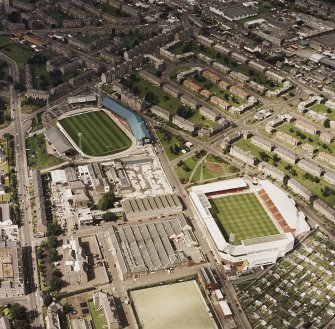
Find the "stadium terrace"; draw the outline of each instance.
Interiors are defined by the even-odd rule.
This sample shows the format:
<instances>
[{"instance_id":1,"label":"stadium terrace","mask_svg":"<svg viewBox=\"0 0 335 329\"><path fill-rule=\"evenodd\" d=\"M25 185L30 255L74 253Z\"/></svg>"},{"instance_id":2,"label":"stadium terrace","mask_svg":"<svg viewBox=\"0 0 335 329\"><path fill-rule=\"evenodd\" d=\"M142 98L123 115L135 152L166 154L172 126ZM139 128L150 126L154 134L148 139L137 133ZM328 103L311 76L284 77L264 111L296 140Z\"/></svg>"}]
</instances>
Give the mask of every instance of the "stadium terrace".
<instances>
[{"instance_id":1,"label":"stadium terrace","mask_svg":"<svg viewBox=\"0 0 335 329\"><path fill-rule=\"evenodd\" d=\"M304 214L296 208L295 202L283 191L267 180L262 180L256 186L240 178L191 187L189 193L198 218L202 223L211 238L212 246L224 264L240 271L244 271L256 267L275 263L278 259L293 249L295 236L308 232L310 228L306 222Z\"/></svg>"}]
</instances>

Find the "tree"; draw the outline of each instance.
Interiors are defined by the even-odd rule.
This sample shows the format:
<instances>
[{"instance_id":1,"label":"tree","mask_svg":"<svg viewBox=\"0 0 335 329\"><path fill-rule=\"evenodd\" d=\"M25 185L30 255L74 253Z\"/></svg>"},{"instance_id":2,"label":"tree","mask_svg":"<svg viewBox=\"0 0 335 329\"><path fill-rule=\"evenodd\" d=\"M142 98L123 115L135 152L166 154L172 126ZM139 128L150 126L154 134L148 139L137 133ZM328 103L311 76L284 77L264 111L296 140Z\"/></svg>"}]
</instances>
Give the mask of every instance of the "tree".
<instances>
[{"instance_id":1,"label":"tree","mask_svg":"<svg viewBox=\"0 0 335 329\"><path fill-rule=\"evenodd\" d=\"M324 122L324 127L326 128L330 128L330 120L328 119L327 118Z\"/></svg>"},{"instance_id":2,"label":"tree","mask_svg":"<svg viewBox=\"0 0 335 329\"><path fill-rule=\"evenodd\" d=\"M98 202L97 207L99 210L103 210L104 211L110 208L112 208L115 201L115 194L111 191L109 192L103 193L100 198Z\"/></svg>"},{"instance_id":3,"label":"tree","mask_svg":"<svg viewBox=\"0 0 335 329\"><path fill-rule=\"evenodd\" d=\"M52 263L57 261L58 259L58 255L59 257L57 250L55 249L51 249L49 253L49 262Z\"/></svg>"},{"instance_id":4,"label":"tree","mask_svg":"<svg viewBox=\"0 0 335 329\"><path fill-rule=\"evenodd\" d=\"M12 305L11 310L12 316L14 320L22 320L26 319L26 311L25 307L19 304L16 303Z\"/></svg>"},{"instance_id":5,"label":"tree","mask_svg":"<svg viewBox=\"0 0 335 329\"><path fill-rule=\"evenodd\" d=\"M58 244L57 236L53 235L49 235L51 236L48 236L48 244L50 247L51 248L55 248L59 245Z\"/></svg>"},{"instance_id":6,"label":"tree","mask_svg":"<svg viewBox=\"0 0 335 329\"><path fill-rule=\"evenodd\" d=\"M63 231L60 225L55 223L49 223L48 226L48 236L53 236L51 235L57 236L61 235L63 232Z\"/></svg>"},{"instance_id":7,"label":"tree","mask_svg":"<svg viewBox=\"0 0 335 329\"><path fill-rule=\"evenodd\" d=\"M50 282L50 291L55 292L60 290L62 286L62 283L61 279L57 276L53 275L51 278L49 284Z\"/></svg>"},{"instance_id":8,"label":"tree","mask_svg":"<svg viewBox=\"0 0 335 329\"><path fill-rule=\"evenodd\" d=\"M116 221L117 219L117 218L116 214L108 211L104 214L103 213L102 220L106 222Z\"/></svg>"},{"instance_id":9,"label":"tree","mask_svg":"<svg viewBox=\"0 0 335 329\"><path fill-rule=\"evenodd\" d=\"M74 310L73 306L68 304L69 303L65 303L63 306L63 310L64 314L68 314L72 312Z\"/></svg>"},{"instance_id":10,"label":"tree","mask_svg":"<svg viewBox=\"0 0 335 329\"><path fill-rule=\"evenodd\" d=\"M44 306L48 307L53 301L53 300L52 296L48 293L43 296L43 300Z\"/></svg>"}]
</instances>

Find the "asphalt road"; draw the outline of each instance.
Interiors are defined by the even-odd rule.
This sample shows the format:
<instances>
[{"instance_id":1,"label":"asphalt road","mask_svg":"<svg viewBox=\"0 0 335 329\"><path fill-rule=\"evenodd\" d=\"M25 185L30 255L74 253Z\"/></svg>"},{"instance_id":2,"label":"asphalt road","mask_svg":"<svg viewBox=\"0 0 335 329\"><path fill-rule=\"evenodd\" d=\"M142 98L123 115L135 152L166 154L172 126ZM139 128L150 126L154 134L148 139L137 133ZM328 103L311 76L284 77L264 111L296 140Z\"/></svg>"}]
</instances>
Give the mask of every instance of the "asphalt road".
<instances>
[{"instance_id":1,"label":"asphalt road","mask_svg":"<svg viewBox=\"0 0 335 329\"><path fill-rule=\"evenodd\" d=\"M16 168L18 184L18 192L20 199L20 209L22 213L21 221L20 234L22 249L24 272L25 288L27 296L27 303L23 305L27 308L29 317L34 328L43 328L42 309L41 300L38 289L35 289L35 284L37 287L37 271L35 268L34 256L35 252L33 232L33 228L31 223L32 219L30 201L28 189L29 185L29 179L26 155L25 136L25 132L22 128L20 93L11 86L10 89L10 94L11 116L14 117L14 133L16 157ZM0 52L0 58L7 62L9 67L9 74L13 77L14 83L19 81L19 76L18 67L15 61Z\"/></svg>"}]
</instances>

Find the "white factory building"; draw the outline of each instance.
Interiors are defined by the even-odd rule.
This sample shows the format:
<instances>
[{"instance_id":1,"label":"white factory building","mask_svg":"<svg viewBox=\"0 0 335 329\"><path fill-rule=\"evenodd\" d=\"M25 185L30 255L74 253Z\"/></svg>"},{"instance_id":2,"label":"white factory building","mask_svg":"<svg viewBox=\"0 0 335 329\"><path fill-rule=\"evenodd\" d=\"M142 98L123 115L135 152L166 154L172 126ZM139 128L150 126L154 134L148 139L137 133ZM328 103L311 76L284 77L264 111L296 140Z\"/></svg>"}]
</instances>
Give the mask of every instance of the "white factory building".
<instances>
[{"instance_id":1,"label":"white factory building","mask_svg":"<svg viewBox=\"0 0 335 329\"><path fill-rule=\"evenodd\" d=\"M251 268L275 263L278 259L293 249L294 245L295 236L309 231L310 229L305 219L305 215L300 211L296 207L295 201L292 199L283 191L269 181L265 180L259 181L257 186L247 183L244 179L236 178L237 179L228 180L202 185L192 187L189 192L191 200L198 218L211 238L211 244L218 256L222 259L222 263L233 267L243 271ZM265 193L275 207L277 219L280 215L281 221L286 226L279 226L274 216L269 216L278 228L279 234L242 240L240 244L236 245L230 244L225 238L210 211L211 205L208 199L214 195L226 195L246 192ZM272 213L267 210L268 214Z\"/></svg>"}]
</instances>

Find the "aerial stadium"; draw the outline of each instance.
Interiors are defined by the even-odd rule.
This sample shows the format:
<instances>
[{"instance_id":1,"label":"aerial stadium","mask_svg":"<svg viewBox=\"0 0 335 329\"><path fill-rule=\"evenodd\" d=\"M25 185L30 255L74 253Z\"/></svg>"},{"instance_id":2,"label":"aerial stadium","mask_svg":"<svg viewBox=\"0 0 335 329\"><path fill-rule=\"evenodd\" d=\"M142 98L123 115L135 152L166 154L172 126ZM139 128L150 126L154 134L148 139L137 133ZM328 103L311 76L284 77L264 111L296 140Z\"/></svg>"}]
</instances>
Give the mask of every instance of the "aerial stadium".
<instances>
[{"instance_id":1,"label":"aerial stadium","mask_svg":"<svg viewBox=\"0 0 335 329\"><path fill-rule=\"evenodd\" d=\"M295 202L283 191L269 181L261 179L256 186L242 179L238 178L230 180L223 181L192 187L189 192L192 203L196 211L197 216L210 236L213 247L224 264L228 265L239 271L244 271L256 267L275 263L278 259L293 249L295 236L308 232L310 228L305 219L305 215L297 209Z\"/></svg>"}]
</instances>

